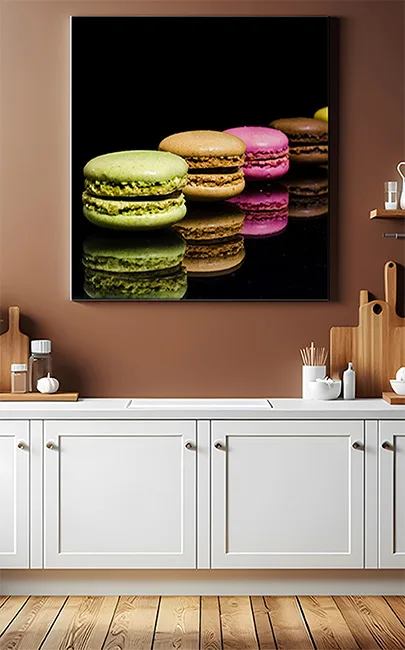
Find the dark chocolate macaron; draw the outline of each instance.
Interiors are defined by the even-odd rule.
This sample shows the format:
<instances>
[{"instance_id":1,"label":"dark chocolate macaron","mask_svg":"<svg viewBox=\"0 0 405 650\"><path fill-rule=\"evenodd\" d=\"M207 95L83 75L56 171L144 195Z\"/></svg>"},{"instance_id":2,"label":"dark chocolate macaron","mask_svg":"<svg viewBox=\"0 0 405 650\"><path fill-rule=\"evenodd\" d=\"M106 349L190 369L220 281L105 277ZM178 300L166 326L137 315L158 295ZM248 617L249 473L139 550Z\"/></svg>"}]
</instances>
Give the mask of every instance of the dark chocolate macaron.
<instances>
[{"instance_id":1,"label":"dark chocolate macaron","mask_svg":"<svg viewBox=\"0 0 405 650\"><path fill-rule=\"evenodd\" d=\"M283 118L272 121L269 126L283 132L288 137L290 161L293 163L328 164L328 123L323 120L305 117L296 117L294 118Z\"/></svg>"}]
</instances>

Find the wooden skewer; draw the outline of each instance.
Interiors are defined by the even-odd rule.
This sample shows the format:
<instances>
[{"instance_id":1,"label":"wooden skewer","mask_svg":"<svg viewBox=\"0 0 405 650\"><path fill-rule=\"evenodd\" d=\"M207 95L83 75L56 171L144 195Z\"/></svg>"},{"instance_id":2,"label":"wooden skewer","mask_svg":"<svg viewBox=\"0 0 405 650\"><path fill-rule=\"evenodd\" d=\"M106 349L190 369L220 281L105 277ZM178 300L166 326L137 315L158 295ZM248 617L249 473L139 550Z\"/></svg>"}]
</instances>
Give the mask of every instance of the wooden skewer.
<instances>
[{"instance_id":1,"label":"wooden skewer","mask_svg":"<svg viewBox=\"0 0 405 650\"><path fill-rule=\"evenodd\" d=\"M326 364L328 357L328 351L324 346L320 348L316 348L312 341L310 347L300 348L300 353L302 361L304 365L319 366L327 365Z\"/></svg>"}]
</instances>

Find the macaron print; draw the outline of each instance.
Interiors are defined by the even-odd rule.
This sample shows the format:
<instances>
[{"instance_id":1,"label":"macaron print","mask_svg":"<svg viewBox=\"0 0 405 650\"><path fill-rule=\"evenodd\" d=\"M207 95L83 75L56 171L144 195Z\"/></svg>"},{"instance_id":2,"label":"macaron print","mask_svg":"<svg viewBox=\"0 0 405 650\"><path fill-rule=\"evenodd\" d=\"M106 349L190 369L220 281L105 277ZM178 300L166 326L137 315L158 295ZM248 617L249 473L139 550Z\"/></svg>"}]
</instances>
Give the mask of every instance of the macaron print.
<instances>
[{"instance_id":1,"label":"macaron print","mask_svg":"<svg viewBox=\"0 0 405 650\"><path fill-rule=\"evenodd\" d=\"M93 158L83 167L85 190L82 195L83 213L88 220L98 226L115 230L145 230L165 227L182 219L186 213L186 204L182 189L187 182L187 165L182 158L170 153L147 150L132 150L110 153Z\"/></svg>"},{"instance_id":2,"label":"macaron print","mask_svg":"<svg viewBox=\"0 0 405 650\"><path fill-rule=\"evenodd\" d=\"M252 237L268 237L276 235L284 231L288 224L288 208L289 198L287 189L278 183L271 183L259 184L255 183L248 186L241 195L229 200L229 203L236 204L242 209L245 214L245 218L242 230L243 236L248 238Z\"/></svg>"},{"instance_id":3,"label":"macaron print","mask_svg":"<svg viewBox=\"0 0 405 650\"><path fill-rule=\"evenodd\" d=\"M161 151L170 152L183 158L188 166L188 174L187 183L183 189L186 198L192 201L216 201L230 198L242 192L245 186L244 174L241 168L244 162L244 156L246 148L245 144L239 137L219 131L205 130L193 130L170 135L162 140L157 148Z\"/></svg>"},{"instance_id":4,"label":"macaron print","mask_svg":"<svg viewBox=\"0 0 405 650\"><path fill-rule=\"evenodd\" d=\"M89 297L97 299L156 300L181 299L185 295L187 288L187 274L183 263L186 247L183 238L171 229L163 229L148 234L142 233L136 236L103 237L97 236L87 238L83 244L84 290Z\"/></svg>"},{"instance_id":5,"label":"macaron print","mask_svg":"<svg viewBox=\"0 0 405 650\"><path fill-rule=\"evenodd\" d=\"M328 123L323 120L313 118L301 117L296 117L292 118L284 118L273 120L269 126L280 130L287 135L289 142L289 153L291 163L318 164L327 164L328 160Z\"/></svg>"},{"instance_id":6,"label":"macaron print","mask_svg":"<svg viewBox=\"0 0 405 650\"><path fill-rule=\"evenodd\" d=\"M194 203L189 207L186 218L173 227L177 231L183 236L186 242L186 251L184 261L188 276L193 277L208 276L212 277L228 274L237 270L243 263L245 256L244 239L241 233L245 215L239 207L227 201L215 203Z\"/></svg>"},{"instance_id":7,"label":"macaron print","mask_svg":"<svg viewBox=\"0 0 405 650\"><path fill-rule=\"evenodd\" d=\"M271 180L282 176L288 172L289 168L289 148L288 137L280 130L268 127L258 126L243 126L227 129L225 132L236 136L245 142L246 148L245 159L243 167L244 176L247 181L252 180L261 180L259 181Z\"/></svg>"}]
</instances>

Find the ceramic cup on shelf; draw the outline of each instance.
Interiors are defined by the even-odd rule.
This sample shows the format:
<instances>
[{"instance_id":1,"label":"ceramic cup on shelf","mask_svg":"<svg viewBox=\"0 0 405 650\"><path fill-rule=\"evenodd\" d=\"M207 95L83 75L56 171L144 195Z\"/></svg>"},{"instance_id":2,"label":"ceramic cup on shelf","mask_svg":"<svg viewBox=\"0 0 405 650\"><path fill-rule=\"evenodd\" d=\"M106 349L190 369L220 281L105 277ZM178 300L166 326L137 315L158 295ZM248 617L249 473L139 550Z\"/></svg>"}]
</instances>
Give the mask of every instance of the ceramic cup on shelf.
<instances>
[{"instance_id":1,"label":"ceramic cup on shelf","mask_svg":"<svg viewBox=\"0 0 405 650\"><path fill-rule=\"evenodd\" d=\"M318 378L322 379L326 377L326 365L317 366L307 365L302 365L302 399L312 399L310 388L310 382L314 381Z\"/></svg>"}]
</instances>

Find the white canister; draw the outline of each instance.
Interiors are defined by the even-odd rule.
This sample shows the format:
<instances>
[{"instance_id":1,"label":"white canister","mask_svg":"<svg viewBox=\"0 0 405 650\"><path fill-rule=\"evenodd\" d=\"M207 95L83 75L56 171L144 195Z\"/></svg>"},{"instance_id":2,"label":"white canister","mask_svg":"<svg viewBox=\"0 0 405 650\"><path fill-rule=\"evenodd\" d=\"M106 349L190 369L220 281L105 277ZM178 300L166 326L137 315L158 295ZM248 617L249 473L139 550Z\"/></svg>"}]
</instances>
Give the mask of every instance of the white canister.
<instances>
[{"instance_id":1,"label":"white canister","mask_svg":"<svg viewBox=\"0 0 405 650\"><path fill-rule=\"evenodd\" d=\"M324 365L320 366L304 365L302 367L302 399L312 399L311 395L309 382L314 381L318 378L322 379L326 377L326 366Z\"/></svg>"}]
</instances>

